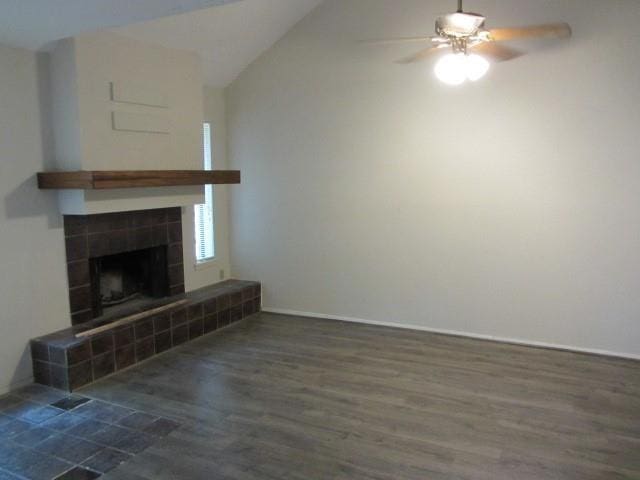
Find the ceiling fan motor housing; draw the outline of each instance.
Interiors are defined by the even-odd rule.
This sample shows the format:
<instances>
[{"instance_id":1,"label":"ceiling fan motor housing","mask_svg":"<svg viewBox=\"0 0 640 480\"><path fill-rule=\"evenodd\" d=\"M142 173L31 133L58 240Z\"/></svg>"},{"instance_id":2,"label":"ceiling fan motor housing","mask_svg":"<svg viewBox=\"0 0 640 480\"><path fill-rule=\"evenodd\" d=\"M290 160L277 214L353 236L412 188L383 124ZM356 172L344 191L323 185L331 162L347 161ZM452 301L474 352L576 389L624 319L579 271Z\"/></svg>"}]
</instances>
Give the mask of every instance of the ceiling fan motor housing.
<instances>
[{"instance_id":1,"label":"ceiling fan motor housing","mask_svg":"<svg viewBox=\"0 0 640 480\"><path fill-rule=\"evenodd\" d=\"M436 30L437 34L445 37L464 38L474 36L484 27L486 18L482 15L464 12L462 13L458 12L439 17L436 21Z\"/></svg>"}]
</instances>

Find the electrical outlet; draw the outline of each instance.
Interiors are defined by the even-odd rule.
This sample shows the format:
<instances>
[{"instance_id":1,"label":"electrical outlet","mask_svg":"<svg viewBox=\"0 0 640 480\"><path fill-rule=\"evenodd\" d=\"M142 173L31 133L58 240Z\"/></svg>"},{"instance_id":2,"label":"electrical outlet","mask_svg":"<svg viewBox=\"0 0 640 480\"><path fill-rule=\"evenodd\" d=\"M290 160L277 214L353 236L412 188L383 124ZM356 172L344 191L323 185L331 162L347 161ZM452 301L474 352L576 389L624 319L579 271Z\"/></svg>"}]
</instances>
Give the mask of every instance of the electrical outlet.
<instances>
[{"instance_id":1,"label":"electrical outlet","mask_svg":"<svg viewBox=\"0 0 640 480\"><path fill-rule=\"evenodd\" d=\"M220 269L219 275L219 279L222 280L226 279L225 278L225 271L224 269Z\"/></svg>"}]
</instances>

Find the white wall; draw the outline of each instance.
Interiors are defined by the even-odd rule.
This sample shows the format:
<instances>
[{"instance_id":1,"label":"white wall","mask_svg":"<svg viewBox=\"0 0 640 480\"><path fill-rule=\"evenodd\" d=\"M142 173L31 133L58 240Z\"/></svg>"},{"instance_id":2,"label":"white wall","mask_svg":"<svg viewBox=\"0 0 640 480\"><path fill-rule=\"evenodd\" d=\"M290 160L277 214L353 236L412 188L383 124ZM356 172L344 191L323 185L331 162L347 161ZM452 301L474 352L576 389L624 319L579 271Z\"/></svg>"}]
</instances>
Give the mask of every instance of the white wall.
<instances>
[{"instance_id":1,"label":"white wall","mask_svg":"<svg viewBox=\"0 0 640 480\"><path fill-rule=\"evenodd\" d=\"M215 256L212 261L196 266L195 255L194 213L192 207L183 207L183 246L185 258L184 262L185 270L185 286L188 291L203 287L231 277L229 245L228 191L238 186L216 185L214 189ZM224 93L223 89L205 87L204 92L204 120L212 125L212 157L214 169L226 169L228 164L227 159L227 145L226 112Z\"/></svg>"},{"instance_id":2,"label":"white wall","mask_svg":"<svg viewBox=\"0 0 640 480\"><path fill-rule=\"evenodd\" d=\"M536 53L496 66L484 81L454 89L434 80L430 64L399 66L392 61L418 49L415 45L367 47L357 44L357 39L430 34L435 15L453 9L453 1L328 0L243 73L228 91L229 166L243 171L243 185L231 191L232 268L236 277L264 281L265 307L356 318L636 355L640 355L640 176L638 129L640 122L640 52L636 33L640 12L637 0L472 1L467 7L487 14L491 25L517 25L569 20L576 33L569 42L541 46Z\"/></svg>"},{"instance_id":3,"label":"white wall","mask_svg":"<svg viewBox=\"0 0 640 480\"><path fill-rule=\"evenodd\" d=\"M39 191L36 186L35 173L45 168L45 150L42 146L46 136L41 133L41 94L38 82L38 63L35 53L0 45L0 193L2 200L0 211L0 264L3 270L0 279L0 394L31 379L31 364L28 346L29 339L63 328L70 324L63 231L54 195Z\"/></svg>"}]
</instances>

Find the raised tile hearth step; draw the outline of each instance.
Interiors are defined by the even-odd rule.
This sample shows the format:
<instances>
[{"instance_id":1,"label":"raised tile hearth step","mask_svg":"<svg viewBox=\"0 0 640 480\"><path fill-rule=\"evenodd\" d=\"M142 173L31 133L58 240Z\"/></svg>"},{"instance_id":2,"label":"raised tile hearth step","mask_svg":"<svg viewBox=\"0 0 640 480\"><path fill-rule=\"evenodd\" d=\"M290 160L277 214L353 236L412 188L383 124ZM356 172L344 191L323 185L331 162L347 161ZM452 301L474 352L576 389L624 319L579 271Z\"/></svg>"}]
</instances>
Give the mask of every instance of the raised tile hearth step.
<instances>
[{"instance_id":1,"label":"raised tile hearth step","mask_svg":"<svg viewBox=\"0 0 640 480\"><path fill-rule=\"evenodd\" d=\"M222 283L184 294L180 294L164 300L159 305L167 305L184 300L180 304L158 314L139 319L134 322L80 338L75 335L118 321L119 317L99 319L31 340L31 350L35 382L67 391L74 390L189 341L222 328L260 311L261 305L261 287L260 282L229 280Z\"/></svg>"}]
</instances>

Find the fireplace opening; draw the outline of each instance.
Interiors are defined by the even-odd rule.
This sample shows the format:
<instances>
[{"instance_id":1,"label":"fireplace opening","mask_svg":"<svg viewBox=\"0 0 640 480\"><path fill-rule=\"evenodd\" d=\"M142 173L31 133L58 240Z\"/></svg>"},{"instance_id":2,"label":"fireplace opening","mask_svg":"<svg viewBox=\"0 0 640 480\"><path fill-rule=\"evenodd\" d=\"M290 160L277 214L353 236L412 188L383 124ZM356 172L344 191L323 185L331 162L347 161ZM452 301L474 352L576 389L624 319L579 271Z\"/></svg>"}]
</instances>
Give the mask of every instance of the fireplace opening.
<instances>
[{"instance_id":1,"label":"fireplace opening","mask_svg":"<svg viewBox=\"0 0 640 480\"><path fill-rule=\"evenodd\" d=\"M142 308L155 300L169 295L169 285L167 263L167 246L159 246L151 248L94 258L90 259L92 306L92 317L97 318L107 314L116 313L138 307Z\"/></svg>"}]
</instances>

